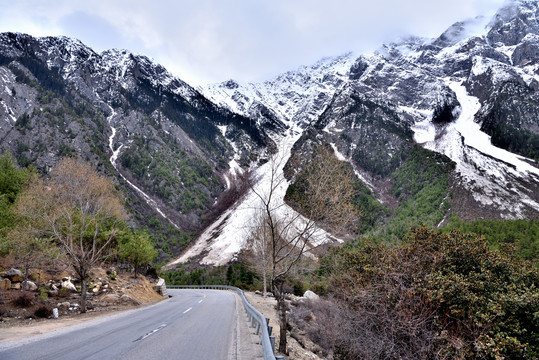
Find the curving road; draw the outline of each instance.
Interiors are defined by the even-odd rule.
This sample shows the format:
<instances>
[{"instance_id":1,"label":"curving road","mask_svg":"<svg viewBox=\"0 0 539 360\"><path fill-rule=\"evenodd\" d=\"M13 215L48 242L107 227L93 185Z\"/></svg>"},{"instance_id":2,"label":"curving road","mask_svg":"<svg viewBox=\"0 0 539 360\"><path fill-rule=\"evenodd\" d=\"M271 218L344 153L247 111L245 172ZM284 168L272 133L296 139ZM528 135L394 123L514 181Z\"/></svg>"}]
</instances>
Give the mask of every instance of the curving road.
<instances>
[{"instance_id":1,"label":"curving road","mask_svg":"<svg viewBox=\"0 0 539 360\"><path fill-rule=\"evenodd\" d=\"M84 324L73 329L68 328L61 331L38 336L0 347L0 360L46 359L57 360L96 359L100 360L117 359L186 359L209 360L236 359L238 315L236 311L236 298L233 293L215 290L176 290L168 289L171 298L152 306Z\"/></svg>"}]
</instances>

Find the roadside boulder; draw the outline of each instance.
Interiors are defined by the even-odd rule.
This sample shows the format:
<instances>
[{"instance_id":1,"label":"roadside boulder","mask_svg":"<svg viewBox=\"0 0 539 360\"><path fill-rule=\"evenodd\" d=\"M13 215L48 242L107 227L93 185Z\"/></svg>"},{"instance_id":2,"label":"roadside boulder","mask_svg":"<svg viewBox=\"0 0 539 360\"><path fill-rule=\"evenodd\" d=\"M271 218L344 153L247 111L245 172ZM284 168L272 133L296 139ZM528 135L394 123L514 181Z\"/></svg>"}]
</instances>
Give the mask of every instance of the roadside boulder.
<instances>
[{"instance_id":1,"label":"roadside boulder","mask_svg":"<svg viewBox=\"0 0 539 360\"><path fill-rule=\"evenodd\" d=\"M62 289L66 289L77 292L77 290L75 286L71 281L71 278L69 277L64 277L65 278L62 278L61 287Z\"/></svg>"},{"instance_id":2,"label":"roadside boulder","mask_svg":"<svg viewBox=\"0 0 539 360\"><path fill-rule=\"evenodd\" d=\"M122 302L125 304L132 305L140 305L141 303L135 299L130 296L126 294L122 294L124 295L121 295L120 300Z\"/></svg>"},{"instance_id":3,"label":"roadside boulder","mask_svg":"<svg viewBox=\"0 0 539 360\"><path fill-rule=\"evenodd\" d=\"M11 289L11 281L7 278L0 280L0 290L7 290Z\"/></svg>"},{"instance_id":4,"label":"roadside boulder","mask_svg":"<svg viewBox=\"0 0 539 360\"><path fill-rule=\"evenodd\" d=\"M310 290L308 290L304 293L303 298L313 301L315 301L319 300L319 295Z\"/></svg>"},{"instance_id":5,"label":"roadside boulder","mask_svg":"<svg viewBox=\"0 0 539 360\"><path fill-rule=\"evenodd\" d=\"M34 291L38 289L38 287L34 282L27 280L22 282L22 289L25 290Z\"/></svg>"},{"instance_id":6,"label":"roadside boulder","mask_svg":"<svg viewBox=\"0 0 539 360\"><path fill-rule=\"evenodd\" d=\"M22 272L20 270L13 268L5 272L4 276L8 278L13 282L21 282L24 280L24 276Z\"/></svg>"},{"instance_id":7,"label":"roadside boulder","mask_svg":"<svg viewBox=\"0 0 539 360\"><path fill-rule=\"evenodd\" d=\"M70 303L66 301L67 302L62 302L57 304L57 307L60 308L66 308L66 309L70 307L71 305Z\"/></svg>"},{"instance_id":8,"label":"roadside boulder","mask_svg":"<svg viewBox=\"0 0 539 360\"><path fill-rule=\"evenodd\" d=\"M49 288L48 293L49 296L57 296L58 294L58 287L51 281L49 281L46 286Z\"/></svg>"},{"instance_id":9,"label":"roadside boulder","mask_svg":"<svg viewBox=\"0 0 539 360\"><path fill-rule=\"evenodd\" d=\"M116 294L107 294L100 296L98 299L98 301L109 304L116 304L120 302L120 296Z\"/></svg>"}]
</instances>

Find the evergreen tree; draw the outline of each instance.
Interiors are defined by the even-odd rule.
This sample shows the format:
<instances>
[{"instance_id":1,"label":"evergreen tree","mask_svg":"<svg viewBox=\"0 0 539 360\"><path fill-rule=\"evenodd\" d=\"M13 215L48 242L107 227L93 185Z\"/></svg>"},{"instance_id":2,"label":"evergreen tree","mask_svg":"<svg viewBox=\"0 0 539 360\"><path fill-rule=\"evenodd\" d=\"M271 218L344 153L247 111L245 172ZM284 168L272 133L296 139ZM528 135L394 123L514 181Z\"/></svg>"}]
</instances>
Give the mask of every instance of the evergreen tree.
<instances>
[{"instance_id":1,"label":"evergreen tree","mask_svg":"<svg viewBox=\"0 0 539 360\"><path fill-rule=\"evenodd\" d=\"M128 235L120 245L120 256L133 264L135 271L135 277L137 277L139 266L143 264L148 264L155 259L157 253L152 244L149 234L144 231L140 232L135 232Z\"/></svg>"}]
</instances>

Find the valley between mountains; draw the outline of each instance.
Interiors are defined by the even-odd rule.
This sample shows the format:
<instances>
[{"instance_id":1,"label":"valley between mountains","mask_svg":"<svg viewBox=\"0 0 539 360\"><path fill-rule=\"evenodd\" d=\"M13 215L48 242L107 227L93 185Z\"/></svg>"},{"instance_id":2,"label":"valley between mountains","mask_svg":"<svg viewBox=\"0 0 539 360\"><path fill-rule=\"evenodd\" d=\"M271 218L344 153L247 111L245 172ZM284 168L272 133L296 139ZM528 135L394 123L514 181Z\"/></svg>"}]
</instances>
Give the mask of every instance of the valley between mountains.
<instances>
[{"instance_id":1,"label":"valley between mountains","mask_svg":"<svg viewBox=\"0 0 539 360\"><path fill-rule=\"evenodd\" d=\"M267 183L267 159L277 153L286 160L282 170L290 185L311 157L312 144L332 147L336 157L351 164L359 182L358 207L364 215L352 236L367 232L404 234L410 224L422 222L432 227L447 224L452 217L462 220L536 219L539 209L539 194L537 98L538 70L536 51L539 29L535 23L536 3L523 1L501 9L493 19L479 18L456 23L436 39L408 38L381 46L376 52L359 56L349 53L291 71L261 83L239 84L233 80L194 89L146 57L119 50L109 50L99 54L76 40L64 37L35 38L24 34L4 33L0 38L2 105L0 109L0 147L14 155L21 166L31 165L46 174L62 156L76 156L90 162L101 171L116 178L137 226L148 226L156 235L161 259L175 259L170 265L196 257L203 264L222 265L236 258L247 245L245 219L252 215L253 194L226 195L241 188L247 172L263 186ZM278 195L285 199L286 185ZM427 206L421 201L429 196Z\"/></svg>"},{"instance_id":2,"label":"valley between mountains","mask_svg":"<svg viewBox=\"0 0 539 360\"><path fill-rule=\"evenodd\" d=\"M280 153L287 163L285 177L291 184L310 157L310 143L332 146L336 157L350 163L362 185L360 209L366 214L353 235L388 228L403 233L402 223L424 222L430 226L445 225L452 216L462 220L535 219L539 211L538 186L537 60L536 51L539 28L535 23L535 2L516 2L501 9L494 18L477 18L456 23L435 39L409 37L380 47L375 53L357 56L351 53L321 60L313 65L287 72L261 83L240 84L232 80L195 89L143 56L116 49L97 53L77 40L64 37L35 38L25 34L5 33L1 35L1 148L12 153L23 167L31 164L46 174L62 156L78 156L116 179L126 197L134 222L159 234L160 259L171 259L183 253L177 261L184 262L197 255L204 264L223 264L233 259L247 246L246 233L242 228L251 202L248 195L235 202L226 196L245 173L255 174L263 187L266 162L271 154ZM416 208L427 186L437 187L428 211ZM399 180L408 171L418 177Z\"/></svg>"},{"instance_id":3,"label":"valley between mountains","mask_svg":"<svg viewBox=\"0 0 539 360\"><path fill-rule=\"evenodd\" d=\"M67 250L77 230L84 255L93 254L89 267L108 261L132 263L130 270L151 272L177 284L226 284L273 293L279 310L280 352L286 354L286 338L292 334L325 358L465 358L512 359L537 357L538 321L537 270L539 243L539 1L512 0L501 7L493 18L478 17L455 23L436 38L404 37L365 54L350 53L326 58L259 83L240 83L232 79L221 83L192 87L146 56L117 48L98 53L78 40L63 36L37 37L12 31L0 35L0 257L28 262L26 275L34 261L62 257L53 251L61 240ZM60 211L71 185L65 174L70 166L94 182L75 189L95 199L105 196L97 205L78 200ZM79 274L82 293L89 274L71 250L72 269ZM325 297L314 303L290 298L290 293L301 295L311 289ZM110 217L85 213L110 209ZM50 221L53 230L41 226Z\"/></svg>"}]
</instances>

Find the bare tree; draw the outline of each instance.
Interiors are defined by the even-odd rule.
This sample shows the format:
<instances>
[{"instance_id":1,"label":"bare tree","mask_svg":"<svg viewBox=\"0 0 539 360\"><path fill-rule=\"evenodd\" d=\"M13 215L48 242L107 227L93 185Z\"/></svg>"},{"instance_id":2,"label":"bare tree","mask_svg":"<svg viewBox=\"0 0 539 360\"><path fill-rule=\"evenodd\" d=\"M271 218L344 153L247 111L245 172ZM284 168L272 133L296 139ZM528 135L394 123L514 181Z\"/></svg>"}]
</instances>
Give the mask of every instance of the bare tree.
<instances>
[{"instance_id":1,"label":"bare tree","mask_svg":"<svg viewBox=\"0 0 539 360\"><path fill-rule=\"evenodd\" d=\"M59 163L52 172L50 179L46 180L39 179L32 184L22 193L17 202L16 209L17 213L24 218L28 234L40 238L52 238L65 253L68 262L80 278L81 284L81 311L86 312L87 282L91 268L114 252L117 229L124 224L123 221L126 217L122 203L112 182L105 177L96 173L89 165L67 157Z\"/></svg>"},{"instance_id":2,"label":"bare tree","mask_svg":"<svg viewBox=\"0 0 539 360\"><path fill-rule=\"evenodd\" d=\"M262 274L263 282L263 297L266 297L268 290L268 277L272 270L272 264L270 254L272 253L272 249L270 229L270 223L264 213L258 209L253 221L253 222L249 228L250 232L249 236L250 244L250 252L249 257L253 266L257 272Z\"/></svg>"},{"instance_id":3,"label":"bare tree","mask_svg":"<svg viewBox=\"0 0 539 360\"><path fill-rule=\"evenodd\" d=\"M354 178L350 171L350 165L335 158L331 148L320 146L310 162L296 178L294 190L289 195L291 204L295 209L284 202L282 195L288 184L283 174L286 158L278 154L272 157L267 165L269 173L267 186L252 185L252 190L259 198L259 206L257 210L257 218L253 221L255 225L252 235L255 249L261 248L258 254L265 254L269 270L271 290L277 301L278 305L280 328L279 351L287 354L286 328L287 321L284 285L292 270L304 256L329 240L327 231L338 232L359 216L352 203L354 192Z\"/></svg>"}]
</instances>

